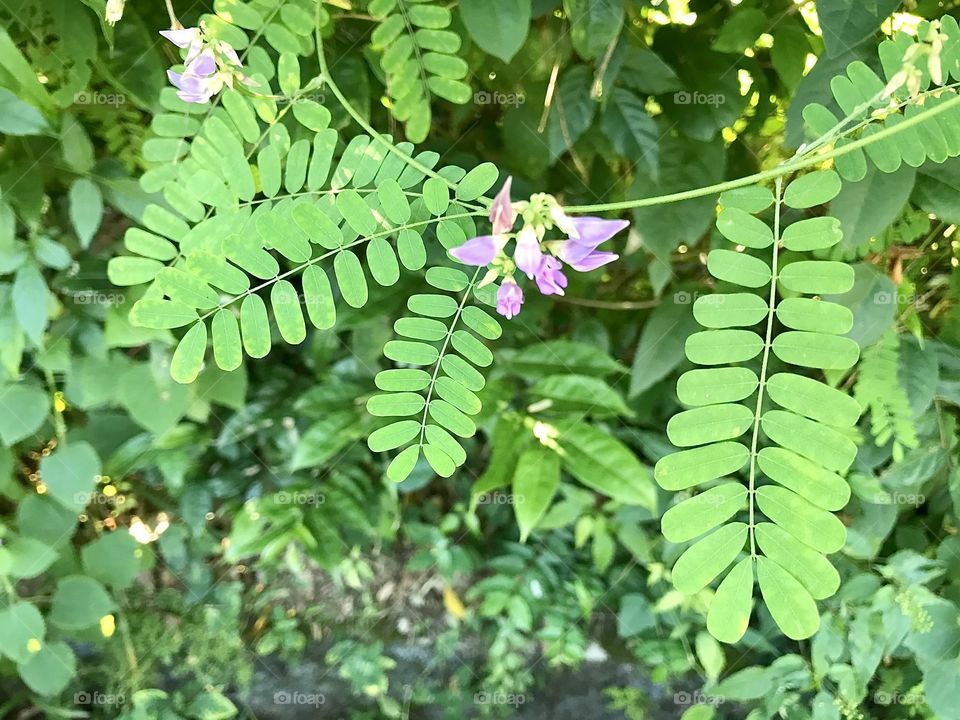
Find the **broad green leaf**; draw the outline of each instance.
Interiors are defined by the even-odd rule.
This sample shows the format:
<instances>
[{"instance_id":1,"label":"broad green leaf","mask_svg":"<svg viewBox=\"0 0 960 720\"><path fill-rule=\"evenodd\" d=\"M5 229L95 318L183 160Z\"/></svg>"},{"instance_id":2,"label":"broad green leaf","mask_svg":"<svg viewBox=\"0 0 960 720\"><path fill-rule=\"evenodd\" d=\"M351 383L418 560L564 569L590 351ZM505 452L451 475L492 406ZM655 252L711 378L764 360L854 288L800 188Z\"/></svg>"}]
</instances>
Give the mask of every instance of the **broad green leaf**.
<instances>
[{"instance_id":1,"label":"broad green leaf","mask_svg":"<svg viewBox=\"0 0 960 720\"><path fill-rule=\"evenodd\" d=\"M756 391L759 381L755 373L747 368L711 368L689 370L679 378L677 384L677 395L681 403L691 406L714 405L714 404L735 402L745 399Z\"/></svg>"},{"instance_id":2,"label":"broad green leaf","mask_svg":"<svg viewBox=\"0 0 960 720\"><path fill-rule=\"evenodd\" d=\"M420 457L420 447L417 445L412 445L403 450L394 457L387 468L386 475L390 480L398 483L406 480L412 472Z\"/></svg>"},{"instance_id":3,"label":"broad green leaf","mask_svg":"<svg viewBox=\"0 0 960 720\"><path fill-rule=\"evenodd\" d=\"M488 162L479 165L468 172L457 184L456 195L457 199L464 201L472 201L478 199L493 186L499 175L499 171L494 163ZM514 3L518 0L510 0Z\"/></svg>"},{"instance_id":4,"label":"broad green leaf","mask_svg":"<svg viewBox=\"0 0 960 720\"><path fill-rule=\"evenodd\" d=\"M239 325L236 317L232 311L224 308L218 311L213 317L211 324L214 359L221 369L229 371L238 368L242 363L242 352Z\"/></svg>"},{"instance_id":5,"label":"broad green leaf","mask_svg":"<svg viewBox=\"0 0 960 720\"><path fill-rule=\"evenodd\" d=\"M22 383L18 384L9 384L0 388L0 408L16 408L16 412L0 412L0 442L7 447L11 447L16 443L32 435L39 430L48 414L51 402L46 392L31 384Z\"/></svg>"},{"instance_id":6,"label":"broad green leaf","mask_svg":"<svg viewBox=\"0 0 960 720\"><path fill-rule=\"evenodd\" d=\"M786 636L795 640L805 639L813 635L819 627L820 621L815 602L803 585L773 560L763 557L756 558L758 584L766 605L777 624Z\"/></svg>"},{"instance_id":7,"label":"broad green leaf","mask_svg":"<svg viewBox=\"0 0 960 720\"><path fill-rule=\"evenodd\" d=\"M790 412L775 410L767 410L761 419L761 425L765 434L772 440L782 446L819 463L831 470L844 473L849 467L856 455L856 446L851 440L832 429Z\"/></svg>"},{"instance_id":8,"label":"broad green leaf","mask_svg":"<svg viewBox=\"0 0 960 720\"><path fill-rule=\"evenodd\" d=\"M76 671L76 662L74 654L69 645L61 641L46 643L36 653L32 653L30 657L18 667L20 677L31 690L42 696L53 696L59 694L68 686Z\"/></svg>"},{"instance_id":9,"label":"broad green leaf","mask_svg":"<svg viewBox=\"0 0 960 720\"><path fill-rule=\"evenodd\" d=\"M762 249L770 246L773 242L773 231L766 223L753 215L739 208L731 207L723 210L719 215L716 222L717 228L724 237L736 244L757 249Z\"/></svg>"},{"instance_id":10,"label":"broad green leaf","mask_svg":"<svg viewBox=\"0 0 960 720\"><path fill-rule=\"evenodd\" d=\"M386 343L383 350L384 355L389 359L406 364L420 366L431 365L435 363L439 357L439 352L435 346L421 342L391 340Z\"/></svg>"},{"instance_id":11,"label":"broad green leaf","mask_svg":"<svg viewBox=\"0 0 960 720\"><path fill-rule=\"evenodd\" d=\"M670 442L679 447L688 447L738 438L754 423L754 411L740 404L730 403L704 406L680 412L672 417L667 425L667 434Z\"/></svg>"},{"instance_id":12,"label":"broad green leaf","mask_svg":"<svg viewBox=\"0 0 960 720\"><path fill-rule=\"evenodd\" d=\"M555 430L559 433L556 438L564 467L580 482L590 488L621 502L642 506L652 510L656 507L655 490L648 470L627 447L609 433L584 422L558 424Z\"/></svg>"},{"instance_id":13,"label":"broad green leaf","mask_svg":"<svg viewBox=\"0 0 960 720\"><path fill-rule=\"evenodd\" d=\"M854 269L845 263L833 261L797 261L789 264L780 270L778 277L778 282L782 287L795 292L810 294L841 294L850 290L854 283Z\"/></svg>"},{"instance_id":14,"label":"broad green leaf","mask_svg":"<svg viewBox=\"0 0 960 720\"><path fill-rule=\"evenodd\" d=\"M280 335L288 344L299 344L306 338L306 329L300 305L301 298L292 284L285 280L278 280L271 289L271 305Z\"/></svg>"},{"instance_id":15,"label":"broad green leaf","mask_svg":"<svg viewBox=\"0 0 960 720\"><path fill-rule=\"evenodd\" d=\"M0 611L0 653L18 663L26 662L32 654L28 647L30 640L43 641L46 633L46 626L42 615L35 605L29 602L16 602Z\"/></svg>"},{"instance_id":16,"label":"broad green leaf","mask_svg":"<svg viewBox=\"0 0 960 720\"><path fill-rule=\"evenodd\" d=\"M789 373L777 373L767 379L766 390L771 399L785 409L835 427L849 427L855 425L861 413L860 405L850 396L817 380Z\"/></svg>"},{"instance_id":17,"label":"broad green leaf","mask_svg":"<svg viewBox=\"0 0 960 720\"><path fill-rule=\"evenodd\" d=\"M769 265L762 260L742 253L724 249L715 249L710 252L707 258L707 266L710 273L718 279L751 288L757 288L769 284L772 275Z\"/></svg>"},{"instance_id":18,"label":"broad green leaf","mask_svg":"<svg viewBox=\"0 0 960 720\"><path fill-rule=\"evenodd\" d=\"M428 409L429 416L441 426L456 435L465 438L473 436L476 431L476 424L465 414L443 399L434 399Z\"/></svg>"},{"instance_id":19,"label":"broad green leaf","mask_svg":"<svg viewBox=\"0 0 960 720\"><path fill-rule=\"evenodd\" d=\"M786 449L774 447L760 449L757 458L759 469L772 480L792 490L816 505L824 509L834 511L842 509L849 500L850 490L846 481L839 475L822 467L814 462Z\"/></svg>"},{"instance_id":20,"label":"broad green leaf","mask_svg":"<svg viewBox=\"0 0 960 720\"><path fill-rule=\"evenodd\" d=\"M632 414L620 394L601 379L583 375L549 375L538 380L529 390L532 397L549 401L551 408L559 411L576 410L595 416L628 415Z\"/></svg>"},{"instance_id":21,"label":"broad green leaf","mask_svg":"<svg viewBox=\"0 0 960 720\"><path fill-rule=\"evenodd\" d=\"M240 323L243 346L247 354L254 358L260 358L265 356L270 352L271 342L269 321L264 301L257 294L252 294L245 297L241 305L240 316Z\"/></svg>"},{"instance_id":22,"label":"broad green leaf","mask_svg":"<svg viewBox=\"0 0 960 720\"><path fill-rule=\"evenodd\" d=\"M22 136L46 134L50 132L50 127L46 119L38 109L22 100L15 94L6 88L0 88L0 133L12 136Z\"/></svg>"},{"instance_id":23,"label":"broad green leaf","mask_svg":"<svg viewBox=\"0 0 960 720\"><path fill-rule=\"evenodd\" d=\"M760 336L754 331L725 329L726 330L709 330L695 333L688 338L685 345L685 354L690 361L702 365L720 365L750 360L761 352L764 343Z\"/></svg>"},{"instance_id":24,"label":"broad green leaf","mask_svg":"<svg viewBox=\"0 0 960 720\"><path fill-rule=\"evenodd\" d=\"M826 301L813 298L784 298L777 306L776 311L777 319L785 326L795 330L819 332L826 332L839 335L845 334L853 328L853 313L847 308L836 303Z\"/></svg>"},{"instance_id":25,"label":"broad green leaf","mask_svg":"<svg viewBox=\"0 0 960 720\"><path fill-rule=\"evenodd\" d=\"M768 485L760 488L756 491L757 506L771 520L805 544L822 553L830 554L837 551L843 547L847 533L842 522L831 513L817 507L792 491L778 486Z\"/></svg>"},{"instance_id":26,"label":"broad green leaf","mask_svg":"<svg viewBox=\"0 0 960 720\"><path fill-rule=\"evenodd\" d=\"M384 238L380 237L371 240L367 245L367 262L371 275L378 284L385 287L393 286L399 279L400 271L396 254L388 241Z\"/></svg>"},{"instance_id":27,"label":"broad green leaf","mask_svg":"<svg viewBox=\"0 0 960 720\"><path fill-rule=\"evenodd\" d=\"M132 584L140 568L138 544L128 532L120 530L105 534L83 547L81 553L84 570L92 578L115 588L125 588Z\"/></svg>"},{"instance_id":28,"label":"broad green leaf","mask_svg":"<svg viewBox=\"0 0 960 720\"><path fill-rule=\"evenodd\" d=\"M194 324L187 332L178 344L171 361L170 372L172 378L176 381L183 384L190 384L196 379L202 366L207 343L207 331L205 322L201 321Z\"/></svg>"},{"instance_id":29,"label":"broad green leaf","mask_svg":"<svg viewBox=\"0 0 960 720\"><path fill-rule=\"evenodd\" d=\"M799 177L791 182L784 191L783 200L787 206L797 209L803 209L827 203L839 193L842 183L836 172L832 170L822 170L808 173Z\"/></svg>"},{"instance_id":30,"label":"broad green leaf","mask_svg":"<svg viewBox=\"0 0 960 720\"><path fill-rule=\"evenodd\" d=\"M101 583L90 577L82 575L69 575L59 579L52 598L49 619L52 624L67 630L79 630L96 626L102 617L114 611L116 605Z\"/></svg>"},{"instance_id":31,"label":"broad green leaf","mask_svg":"<svg viewBox=\"0 0 960 720\"><path fill-rule=\"evenodd\" d=\"M767 188L757 185L753 185L744 187L731 189L720 194L719 203L725 208L738 208L749 213L759 213L771 206L774 201L773 193Z\"/></svg>"},{"instance_id":32,"label":"broad green leaf","mask_svg":"<svg viewBox=\"0 0 960 720\"><path fill-rule=\"evenodd\" d=\"M15 579L27 579L37 577L46 570L57 560L59 553L47 544L31 537L19 537L6 544L8 567L6 574Z\"/></svg>"},{"instance_id":33,"label":"broad green leaf","mask_svg":"<svg viewBox=\"0 0 960 720\"><path fill-rule=\"evenodd\" d=\"M689 295L679 292L675 297L679 302L659 304L644 323L634 356L631 373L629 396L633 398L650 389L677 367L683 360L683 344L692 333L698 329L689 306ZM599 351L591 348L590 352L603 356Z\"/></svg>"},{"instance_id":34,"label":"broad green leaf","mask_svg":"<svg viewBox=\"0 0 960 720\"><path fill-rule=\"evenodd\" d=\"M707 616L707 629L714 637L723 642L732 644L738 642L743 636L748 628L752 608L753 586L753 558L747 557L737 563L720 584L710 603Z\"/></svg>"},{"instance_id":35,"label":"broad green leaf","mask_svg":"<svg viewBox=\"0 0 960 720\"><path fill-rule=\"evenodd\" d=\"M189 273L209 284L220 288L226 292L235 295L239 295L250 289L249 277L243 272L229 263L221 257L209 252L199 250L190 254L187 259L187 268Z\"/></svg>"},{"instance_id":36,"label":"broad green leaf","mask_svg":"<svg viewBox=\"0 0 960 720\"><path fill-rule=\"evenodd\" d=\"M733 327L748 327L758 324L768 316L769 312L768 302L759 296L751 293L715 293L699 297L694 303L693 314L698 323L706 328L719 329Z\"/></svg>"},{"instance_id":37,"label":"broad green leaf","mask_svg":"<svg viewBox=\"0 0 960 720\"><path fill-rule=\"evenodd\" d=\"M334 256L334 269L337 282L342 296L345 302L353 308L362 308L368 300L368 288L361 264L356 255L351 250L343 249Z\"/></svg>"},{"instance_id":38,"label":"broad green leaf","mask_svg":"<svg viewBox=\"0 0 960 720\"><path fill-rule=\"evenodd\" d=\"M692 595L703 589L734 561L744 547L748 533L747 524L736 522L723 526L690 546L679 558L673 568L672 575L674 586L683 594Z\"/></svg>"},{"instance_id":39,"label":"broad green leaf","mask_svg":"<svg viewBox=\"0 0 960 720\"><path fill-rule=\"evenodd\" d=\"M673 453L665 456L658 461L655 468L655 477L658 483L663 489L673 491L689 488L737 472L746 464L750 456L749 450L741 443L731 442L723 442Z\"/></svg>"},{"instance_id":40,"label":"broad green leaf","mask_svg":"<svg viewBox=\"0 0 960 720\"><path fill-rule=\"evenodd\" d=\"M700 536L729 519L745 506L747 495L747 488L739 482L727 482L700 493L668 509L661 518L661 532L668 541L676 543L686 542Z\"/></svg>"},{"instance_id":41,"label":"broad green leaf","mask_svg":"<svg viewBox=\"0 0 960 720\"><path fill-rule=\"evenodd\" d=\"M295 224L308 236L311 241L331 250L339 248L343 240L342 234L338 225L325 213L313 203L305 202L296 202L291 211L291 216Z\"/></svg>"},{"instance_id":42,"label":"broad green leaf","mask_svg":"<svg viewBox=\"0 0 960 720\"><path fill-rule=\"evenodd\" d=\"M486 52L497 57L508 64L523 45L527 35L531 12L531 0L465 0L457 5L465 27L479 47Z\"/></svg>"},{"instance_id":43,"label":"broad green leaf","mask_svg":"<svg viewBox=\"0 0 960 720\"><path fill-rule=\"evenodd\" d=\"M394 392L371 396L367 402L367 411L374 416L383 417L404 417L417 414L423 411L425 403L423 396L415 392Z\"/></svg>"},{"instance_id":44,"label":"broad green leaf","mask_svg":"<svg viewBox=\"0 0 960 720\"><path fill-rule=\"evenodd\" d=\"M232 235L223 240L223 251L229 260L256 277L264 280L276 277L279 272L279 265L276 259L268 252L264 250L258 236L249 235Z\"/></svg>"},{"instance_id":45,"label":"broad green leaf","mask_svg":"<svg viewBox=\"0 0 960 720\"><path fill-rule=\"evenodd\" d=\"M841 240L843 235L839 219L831 217L817 217L798 221L786 227L782 233L781 240L785 248L792 251L807 251L824 249L834 246Z\"/></svg>"},{"instance_id":46,"label":"broad green leaf","mask_svg":"<svg viewBox=\"0 0 960 720\"><path fill-rule=\"evenodd\" d=\"M845 370L855 366L860 354L858 345L849 338L814 332L788 331L777 336L772 343L773 352L780 359L789 364L821 369Z\"/></svg>"},{"instance_id":47,"label":"broad green leaf","mask_svg":"<svg viewBox=\"0 0 960 720\"><path fill-rule=\"evenodd\" d=\"M52 453L41 460L39 468L41 477L46 486L51 497L70 509L79 511L86 507L95 488L101 469L100 459L91 445L85 442L75 442L58 448Z\"/></svg>"},{"instance_id":48,"label":"broad green leaf","mask_svg":"<svg viewBox=\"0 0 960 720\"><path fill-rule=\"evenodd\" d=\"M107 266L107 275L111 283L118 286L133 286L149 282L154 279L159 271L164 267L163 263L151 258L141 257L118 256L111 259Z\"/></svg>"},{"instance_id":49,"label":"broad green leaf","mask_svg":"<svg viewBox=\"0 0 960 720\"><path fill-rule=\"evenodd\" d=\"M88 248L100 225L103 212L103 199L99 186L88 178L78 178L71 184L69 194L69 215L78 238L82 247Z\"/></svg>"},{"instance_id":50,"label":"broad green leaf","mask_svg":"<svg viewBox=\"0 0 960 720\"><path fill-rule=\"evenodd\" d=\"M759 523L756 528L757 545L766 556L787 570L804 586L814 599L824 599L834 595L840 586L840 576L830 562L821 554L800 542L792 535L777 525L770 523Z\"/></svg>"},{"instance_id":51,"label":"broad green leaf","mask_svg":"<svg viewBox=\"0 0 960 720\"><path fill-rule=\"evenodd\" d=\"M419 421L411 420L402 420L390 424L371 433L368 439L368 446L372 452L383 452L395 449L408 443L421 433L421 425Z\"/></svg>"},{"instance_id":52,"label":"broad green leaf","mask_svg":"<svg viewBox=\"0 0 960 720\"><path fill-rule=\"evenodd\" d=\"M540 447L527 450L522 454L517 462L512 484L513 507L520 530L520 541L524 542L546 512L560 484L560 459L557 454L547 449Z\"/></svg>"},{"instance_id":53,"label":"broad green leaf","mask_svg":"<svg viewBox=\"0 0 960 720\"><path fill-rule=\"evenodd\" d=\"M406 391L415 392L427 388L431 380L431 375L423 370L409 368L384 370L378 373L375 378L375 384L381 390L389 392Z\"/></svg>"}]
</instances>

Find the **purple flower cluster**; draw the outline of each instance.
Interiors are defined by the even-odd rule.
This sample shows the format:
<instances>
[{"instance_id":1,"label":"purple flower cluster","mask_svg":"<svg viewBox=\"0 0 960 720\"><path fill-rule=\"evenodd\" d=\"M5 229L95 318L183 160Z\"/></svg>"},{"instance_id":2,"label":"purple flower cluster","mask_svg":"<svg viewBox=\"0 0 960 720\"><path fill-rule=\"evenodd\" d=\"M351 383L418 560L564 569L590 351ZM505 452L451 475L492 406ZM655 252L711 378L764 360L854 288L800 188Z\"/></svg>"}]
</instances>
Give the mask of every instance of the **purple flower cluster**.
<instances>
[{"instance_id":1,"label":"purple flower cluster","mask_svg":"<svg viewBox=\"0 0 960 720\"><path fill-rule=\"evenodd\" d=\"M234 79L238 78L243 82L249 81L241 73L240 59L234 49L227 43L218 41L205 42L201 30L197 28L183 28L160 31L161 35L179 47L187 49L183 74L167 70L169 81L178 89L177 95L186 102L205 104L225 86L232 87Z\"/></svg>"},{"instance_id":2,"label":"purple flower cluster","mask_svg":"<svg viewBox=\"0 0 960 720\"><path fill-rule=\"evenodd\" d=\"M481 267L493 264L497 268L491 273L502 274L503 278L497 294L497 311L509 319L517 315L524 300L523 292L513 277L513 269L518 270L534 281L542 295L562 295L569 281L563 271L564 263L575 271L588 272L618 259L618 254L599 250L599 246L627 227L629 222L621 220L608 220L592 216L568 217L552 197L545 195L535 195L529 203L519 203L525 222L518 234L510 234L518 213L510 199L512 177L508 179L492 203L489 216L493 227L492 235L478 236L451 250L450 254L465 264ZM554 225L568 237L558 241L544 241L545 231ZM515 246L511 259L503 251L508 242L515 237Z\"/></svg>"}]
</instances>

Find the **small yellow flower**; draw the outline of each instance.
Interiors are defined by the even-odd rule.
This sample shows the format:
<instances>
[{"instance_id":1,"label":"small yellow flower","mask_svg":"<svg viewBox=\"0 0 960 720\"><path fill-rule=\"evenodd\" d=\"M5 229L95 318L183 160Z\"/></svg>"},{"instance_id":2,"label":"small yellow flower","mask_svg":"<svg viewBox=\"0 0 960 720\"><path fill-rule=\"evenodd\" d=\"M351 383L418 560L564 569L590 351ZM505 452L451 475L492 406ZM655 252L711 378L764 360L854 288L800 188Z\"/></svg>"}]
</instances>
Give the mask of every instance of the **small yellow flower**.
<instances>
[{"instance_id":1,"label":"small yellow flower","mask_svg":"<svg viewBox=\"0 0 960 720\"><path fill-rule=\"evenodd\" d=\"M31 638L27 641L26 646L27 650L31 653L35 653L42 649L42 643L36 638Z\"/></svg>"},{"instance_id":2,"label":"small yellow flower","mask_svg":"<svg viewBox=\"0 0 960 720\"><path fill-rule=\"evenodd\" d=\"M451 586L446 586L443 592L443 601L445 607L449 613L459 620L463 618L466 613L464 605L455 591Z\"/></svg>"},{"instance_id":3,"label":"small yellow flower","mask_svg":"<svg viewBox=\"0 0 960 720\"><path fill-rule=\"evenodd\" d=\"M99 622L100 630L103 636L107 638L111 637L115 633L116 624L114 615L109 614L102 617Z\"/></svg>"}]
</instances>

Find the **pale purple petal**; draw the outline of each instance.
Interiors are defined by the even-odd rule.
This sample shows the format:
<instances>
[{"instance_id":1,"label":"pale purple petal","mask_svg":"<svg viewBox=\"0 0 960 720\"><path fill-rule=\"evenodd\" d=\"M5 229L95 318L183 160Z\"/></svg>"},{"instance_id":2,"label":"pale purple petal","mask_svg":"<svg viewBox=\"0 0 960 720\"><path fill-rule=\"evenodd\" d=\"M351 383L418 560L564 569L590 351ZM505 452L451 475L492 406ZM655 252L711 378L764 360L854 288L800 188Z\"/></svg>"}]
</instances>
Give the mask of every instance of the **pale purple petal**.
<instances>
[{"instance_id":1,"label":"pale purple petal","mask_svg":"<svg viewBox=\"0 0 960 720\"><path fill-rule=\"evenodd\" d=\"M237 66L241 66L241 62L239 56L231 45L225 42L220 42L218 47L221 52L231 63Z\"/></svg>"},{"instance_id":2,"label":"pale purple petal","mask_svg":"<svg viewBox=\"0 0 960 720\"><path fill-rule=\"evenodd\" d=\"M521 289L511 277L507 277L503 281L497 293L497 303L496 308L498 313L504 316L508 319L511 319L519 313L524 300L523 293Z\"/></svg>"},{"instance_id":3,"label":"pale purple petal","mask_svg":"<svg viewBox=\"0 0 960 720\"><path fill-rule=\"evenodd\" d=\"M479 236L469 240L462 245L449 251L451 255L465 264L473 266L485 266L491 263L498 253L498 243L496 238L492 236Z\"/></svg>"},{"instance_id":4,"label":"pale purple petal","mask_svg":"<svg viewBox=\"0 0 960 720\"><path fill-rule=\"evenodd\" d=\"M525 226L518 235L513 258L517 268L526 274L528 278L533 278L541 264L543 255L536 232L531 226Z\"/></svg>"},{"instance_id":5,"label":"pale purple petal","mask_svg":"<svg viewBox=\"0 0 960 720\"><path fill-rule=\"evenodd\" d=\"M616 253L599 251L594 251L575 262L569 262L569 265L575 270L582 272L588 272L614 261L619 257Z\"/></svg>"},{"instance_id":6,"label":"pale purple petal","mask_svg":"<svg viewBox=\"0 0 960 720\"><path fill-rule=\"evenodd\" d=\"M501 189L497 194L490 209L490 213L489 217L492 224L494 234L503 234L507 233L511 230L515 220L515 215L512 206L510 196L512 181L512 176L509 176Z\"/></svg>"},{"instance_id":7,"label":"pale purple petal","mask_svg":"<svg viewBox=\"0 0 960 720\"><path fill-rule=\"evenodd\" d=\"M611 220L590 216L573 218L572 222L577 231L575 239L577 243L588 247L592 250L602 243L608 240L628 226L629 222L625 220Z\"/></svg>"},{"instance_id":8,"label":"pale purple petal","mask_svg":"<svg viewBox=\"0 0 960 720\"><path fill-rule=\"evenodd\" d=\"M173 71L168 69L167 72L167 76L173 86L179 89L182 89L182 75Z\"/></svg>"},{"instance_id":9,"label":"pale purple petal","mask_svg":"<svg viewBox=\"0 0 960 720\"><path fill-rule=\"evenodd\" d=\"M208 48L187 64L184 72L191 74L204 77L212 75L217 70L216 61L214 55Z\"/></svg>"},{"instance_id":10,"label":"pale purple petal","mask_svg":"<svg viewBox=\"0 0 960 720\"><path fill-rule=\"evenodd\" d=\"M545 295L563 295L568 282L566 277L561 270L562 265L559 261L551 257L545 256L537 272L535 277L537 285L541 293Z\"/></svg>"},{"instance_id":11,"label":"pale purple petal","mask_svg":"<svg viewBox=\"0 0 960 720\"><path fill-rule=\"evenodd\" d=\"M181 48L185 48L189 46L198 35L198 28L182 28L180 29L175 29L160 31L159 34Z\"/></svg>"}]
</instances>

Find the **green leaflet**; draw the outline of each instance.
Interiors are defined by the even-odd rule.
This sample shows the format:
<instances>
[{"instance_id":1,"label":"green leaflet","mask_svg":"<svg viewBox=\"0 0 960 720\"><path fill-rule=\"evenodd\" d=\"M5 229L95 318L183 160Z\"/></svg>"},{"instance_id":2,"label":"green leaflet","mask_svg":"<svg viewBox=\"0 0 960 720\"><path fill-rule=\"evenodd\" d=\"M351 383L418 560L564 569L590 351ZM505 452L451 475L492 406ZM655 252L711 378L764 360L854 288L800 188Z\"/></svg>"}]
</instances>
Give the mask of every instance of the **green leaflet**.
<instances>
[{"instance_id":1,"label":"green leaflet","mask_svg":"<svg viewBox=\"0 0 960 720\"><path fill-rule=\"evenodd\" d=\"M736 643L742 638L748 627L752 608L753 588L753 558L745 558L739 561L719 585L709 607L707 618L707 628L711 635L724 643Z\"/></svg>"},{"instance_id":2,"label":"green leaflet","mask_svg":"<svg viewBox=\"0 0 960 720\"><path fill-rule=\"evenodd\" d=\"M691 540L710 530L729 519L744 506L747 495L747 489L739 482L727 482L698 494L667 510L661 519L661 526L664 537L671 542L679 543Z\"/></svg>"},{"instance_id":3,"label":"green leaflet","mask_svg":"<svg viewBox=\"0 0 960 720\"><path fill-rule=\"evenodd\" d=\"M762 556L757 558L757 580L765 603L772 616L786 636L795 640L807 638L813 635L819 627L820 619L814 600L800 582L773 560Z\"/></svg>"},{"instance_id":4,"label":"green leaflet","mask_svg":"<svg viewBox=\"0 0 960 720\"><path fill-rule=\"evenodd\" d=\"M390 340L384 347L384 356L395 362L424 369L399 368L382 371L376 376L376 384L385 394L370 397L367 406L372 415L417 418L390 425L373 433L368 440L371 448L402 449L388 467L387 477L399 483L410 474L421 454L436 474L447 477L466 461L466 454L458 438L470 438L477 430L470 416L480 412L481 404L475 392L483 388L484 378L473 366L484 367L492 361L492 355L479 337L459 326L468 314L473 320L466 327L480 326L487 336L499 336L499 326L489 314L467 302L473 299L479 270L471 280L460 269L432 268L426 274L426 281L439 291L460 292L459 299L447 294L417 294L409 297L407 305L413 316L397 320L394 330L405 340ZM537 516L523 516L527 533L534 526Z\"/></svg>"},{"instance_id":5,"label":"green leaflet","mask_svg":"<svg viewBox=\"0 0 960 720\"><path fill-rule=\"evenodd\" d=\"M747 540L748 529L746 524L738 522L725 525L692 545L680 556L673 568L673 581L676 588L686 594L695 594L705 587L733 562L742 550Z\"/></svg>"},{"instance_id":6,"label":"green leaflet","mask_svg":"<svg viewBox=\"0 0 960 720\"><path fill-rule=\"evenodd\" d=\"M380 66L387 77L387 85L391 97L390 112L397 120L404 123L406 136L415 143L425 139L432 122L431 106L432 94L454 103L465 104L471 96L471 88L464 81L468 71L467 63L455 55L461 44L459 36L448 28L452 19L450 11L445 7L428 3L415 3L408 0L396 0L396 2L373 2L368 10L378 23L371 36L371 48L380 54Z\"/></svg>"},{"instance_id":7,"label":"green leaflet","mask_svg":"<svg viewBox=\"0 0 960 720\"><path fill-rule=\"evenodd\" d=\"M736 642L744 635L751 615L754 568L763 600L783 632L792 638L808 637L820 624L815 602L836 592L840 578L825 556L845 545L845 526L833 514L849 501L850 489L842 475L853 461L857 446L838 429L853 427L861 411L856 400L816 379L788 371L769 374L771 360L814 370L847 370L857 362L860 346L844 336L852 326L852 312L837 304L810 297L778 298L778 291L804 295L841 294L853 287L854 271L845 263L797 258L780 268L781 248L798 253L829 248L841 240L839 222L826 216L798 220L781 229L782 203L799 210L826 204L840 191L840 177L830 169L799 176L782 192L779 180L773 198L764 188L743 188L723 194L717 228L738 249L716 248L707 255L707 269L717 280L757 291L720 293L696 299L693 316L706 330L690 335L684 348L689 361L707 368L686 371L677 382L677 398L688 408L677 413L667 424L667 437L679 450L659 460L654 477L664 490L690 490L724 479L667 510L660 522L665 538L678 544L698 539L682 553L673 568L674 586L689 595L722 578L708 612L707 627L712 635L723 642ZM723 575L746 547L749 554ZM747 484L730 478L743 470ZM757 217L773 203L772 217Z\"/></svg>"}]
</instances>

